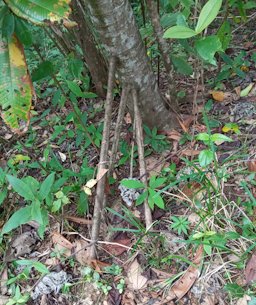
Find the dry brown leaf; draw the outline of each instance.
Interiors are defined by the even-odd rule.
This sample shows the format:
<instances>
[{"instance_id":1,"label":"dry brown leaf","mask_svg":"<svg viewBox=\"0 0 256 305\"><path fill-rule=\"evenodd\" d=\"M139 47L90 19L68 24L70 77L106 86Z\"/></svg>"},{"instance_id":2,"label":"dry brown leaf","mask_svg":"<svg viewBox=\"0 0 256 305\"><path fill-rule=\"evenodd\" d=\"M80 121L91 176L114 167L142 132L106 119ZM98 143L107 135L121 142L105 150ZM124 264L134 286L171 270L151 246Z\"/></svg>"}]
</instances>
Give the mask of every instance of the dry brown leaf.
<instances>
[{"instance_id":1,"label":"dry brown leaf","mask_svg":"<svg viewBox=\"0 0 256 305\"><path fill-rule=\"evenodd\" d=\"M199 191L202 189L202 185L200 183L193 181L193 182L186 184L182 189L182 193L184 193L188 198L192 199L196 197L196 199L200 200L202 198L202 194L200 195L198 194L202 193Z\"/></svg>"},{"instance_id":2,"label":"dry brown leaf","mask_svg":"<svg viewBox=\"0 0 256 305\"><path fill-rule=\"evenodd\" d=\"M10 298L6 296L2 295L0 295L0 305L4 305L7 304Z\"/></svg>"},{"instance_id":3,"label":"dry brown leaf","mask_svg":"<svg viewBox=\"0 0 256 305\"><path fill-rule=\"evenodd\" d=\"M180 140L182 136L180 132L179 134L179 132L175 130L170 130L172 131L168 131L165 133L168 139L178 141Z\"/></svg>"},{"instance_id":4,"label":"dry brown leaf","mask_svg":"<svg viewBox=\"0 0 256 305\"><path fill-rule=\"evenodd\" d=\"M211 91L210 93L215 101L222 102L224 101L224 98L225 96L223 91Z\"/></svg>"},{"instance_id":5,"label":"dry brown leaf","mask_svg":"<svg viewBox=\"0 0 256 305\"><path fill-rule=\"evenodd\" d=\"M5 295L6 293L7 295L8 289L6 283L8 280L8 269L6 266L2 272L1 277L0 288L1 286L1 294Z\"/></svg>"},{"instance_id":6,"label":"dry brown leaf","mask_svg":"<svg viewBox=\"0 0 256 305\"><path fill-rule=\"evenodd\" d=\"M102 178L108 171L108 169L106 169L102 168L99 172L98 170L96 181L97 179L97 183L101 178L102 180Z\"/></svg>"},{"instance_id":7,"label":"dry brown leaf","mask_svg":"<svg viewBox=\"0 0 256 305\"><path fill-rule=\"evenodd\" d=\"M256 160L249 160L247 163L249 171L252 172L256 172Z\"/></svg>"},{"instance_id":8,"label":"dry brown leaf","mask_svg":"<svg viewBox=\"0 0 256 305\"><path fill-rule=\"evenodd\" d=\"M245 270L245 274L246 284L248 284L256 281L256 254L253 254L247 263Z\"/></svg>"},{"instance_id":9,"label":"dry brown leaf","mask_svg":"<svg viewBox=\"0 0 256 305\"><path fill-rule=\"evenodd\" d=\"M86 265L90 264L90 257L88 249L89 244L87 241L83 240L77 240L73 243L75 255L76 260L82 265Z\"/></svg>"},{"instance_id":10,"label":"dry brown leaf","mask_svg":"<svg viewBox=\"0 0 256 305\"><path fill-rule=\"evenodd\" d=\"M66 219L73 222L84 225L90 225L94 222L92 220L79 217L71 216L65 216L65 220Z\"/></svg>"},{"instance_id":11,"label":"dry brown leaf","mask_svg":"<svg viewBox=\"0 0 256 305\"><path fill-rule=\"evenodd\" d=\"M190 265L188 269L186 271L174 284L170 290L166 299L170 301L176 298L179 300L180 299L190 290L193 285L195 281L199 276L200 272L199 273L199 268L203 258L203 247L201 244L197 250L193 261L193 265Z\"/></svg>"},{"instance_id":12,"label":"dry brown leaf","mask_svg":"<svg viewBox=\"0 0 256 305\"><path fill-rule=\"evenodd\" d=\"M251 299L251 297L247 295L244 295L242 298L238 299L237 304L235 305L247 305L248 303Z\"/></svg>"},{"instance_id":13,"label":"dry brown leaf","mask_svg":"<svg viewBox=\"0 0 256 305\"><path fill-rule=\"evenodd\" d=\"M120 255L129 249L125 248L120 245L129 246L131 245L131 240L127 238L128 239L121 239L112 241L121 245L113 244L108 244L104 246L104 249L109 253L115 256L119 256Z\"/></svg>"},{"instance_id":14,"label":"dry brown leaf","mask_svg":"<svg viewBox=\"0 0 256 305\"><path fill-rule=\"evenodd\" d=\"M182 155L189 156L196 156L200 154L200 151L199 150L187 149L185 151L184 149L181 153Z\"/></svg>"},{"instance_id":15,"label":"dry brown leaf","mask_svg":"<svg viewBox=\"0 0 256 305\"><path fill-rule=\"evenodd\" d=\"M55 231L52 235L52 239L53 243L57 249L61 251L65 256L69 256L71 255L71 251L73 247L72 243L70 242L60 234L56 232Z\"/></svg>"},{"instance_id":16,"label":"dry brown leaf","mask_svg":"<svg viewBox=\"0 0 256 305\"><path fill-rule=\"evenodd\" d=\"M157 158L153 156L149 156L145 158L146 168L147 172L148 172L150 177L154 175L158 175L164 167L168 167L169 166L169 162L165 161L164 157L162 156L161 156L158 158Z\"/></svg>"},{"instance_id":17,"label":"dry brown leaf","mask_svg":"<svg viewBox=\"0 0 256 305\"><path fill-rule=\"evenodd\" d=\"M92 260L91 259L90 264L92 267L93 268L99 273L103 273L102 272L105 267L108 267L112 265L104 262L102 262L98 260Z\"/></svg>"},{"instance_id":18,"label":"dry brown leaf","mask_svg":"<svg viewBox=\"0 0 256 305\"><path fill-rule=\"evenodd\" d=\"M148 280L146 277L142 275L142 269L138 262L138 261L135 257L135 259L131 264L127 273L127 277L129 282L129 286L134 290L139 290L145 287L146 284Z\"/></svg>"}]
</instances>

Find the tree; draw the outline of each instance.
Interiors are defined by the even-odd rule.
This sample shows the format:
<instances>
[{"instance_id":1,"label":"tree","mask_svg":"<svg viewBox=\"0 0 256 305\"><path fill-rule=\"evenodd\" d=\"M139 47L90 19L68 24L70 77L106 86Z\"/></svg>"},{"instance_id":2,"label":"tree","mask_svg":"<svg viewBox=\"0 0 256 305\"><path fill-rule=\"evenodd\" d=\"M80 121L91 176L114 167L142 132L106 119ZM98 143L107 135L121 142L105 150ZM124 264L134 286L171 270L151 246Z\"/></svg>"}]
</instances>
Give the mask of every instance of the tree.
<instances>
[{"instance_id":1,"label":"tree","mask_svg":"<svg viewBox=\"0 0 256 305\"><path fill-rule=\"evenodd\" d=\"M144 123L151 127L156 126L161 129L171 128L177 124L176 116L167 110L164 99L161 95L154 75L145 51L144 45L138 30L131 6L128 0L85 0L85 4L87 4L91 15L91 19L94 26L98 32L101 40L108 52L110 56L115 56L117 59L117 70L120 76L123 85L129 85L138 90L141 115Z\"/></svg>"}]
</instances>

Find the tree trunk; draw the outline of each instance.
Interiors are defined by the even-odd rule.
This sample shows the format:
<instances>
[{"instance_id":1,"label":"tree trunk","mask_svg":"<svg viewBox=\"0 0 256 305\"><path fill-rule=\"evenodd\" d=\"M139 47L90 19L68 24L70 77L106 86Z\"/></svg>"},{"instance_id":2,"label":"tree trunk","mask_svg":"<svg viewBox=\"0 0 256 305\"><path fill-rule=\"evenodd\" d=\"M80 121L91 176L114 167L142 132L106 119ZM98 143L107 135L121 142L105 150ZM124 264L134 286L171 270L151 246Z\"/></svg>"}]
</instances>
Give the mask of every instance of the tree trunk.
<instances>
[{"instance_id":1,"label":"tree trunk","mask_svg":"<svg viewBox=\"0 0 256 305\"><path fill-rule=\"evenodd\" d=\"M151 127L155 126L161 129L168 129L177 125L177 120L174 114L170 112L166 109L164 100L161 96L158 88L155 76L152 71L149 61L147 57L143 43L137 27L131 6L128 0L84 0L88 5L92 22L99 34L100 38L110 55L117 57L117 70L120 76L122 83L128 84L138 90L140 107L142 119L144 123ZM131 102L129 107L132 108Z\"/></svg>"},{"instance_id":2,"label":"tree trunk","mask_svg":"<svg viewBox=\"0 0 256 305\"><path fill-rule=\"evenodd\" d=\"M83 7L80 1L76 0L73 3L75 9L74 12L75 21L78 23L79 38L85 61L88 67L88 69L91 75L92 81L95 86L97 94L101 96L101 97L105 97L106 93L104 87L107 86L107 66L103 56L97 47L95 40L92 33L91 33L88 21L86 18L86 12Z\"/></svg>"}]
</instances>

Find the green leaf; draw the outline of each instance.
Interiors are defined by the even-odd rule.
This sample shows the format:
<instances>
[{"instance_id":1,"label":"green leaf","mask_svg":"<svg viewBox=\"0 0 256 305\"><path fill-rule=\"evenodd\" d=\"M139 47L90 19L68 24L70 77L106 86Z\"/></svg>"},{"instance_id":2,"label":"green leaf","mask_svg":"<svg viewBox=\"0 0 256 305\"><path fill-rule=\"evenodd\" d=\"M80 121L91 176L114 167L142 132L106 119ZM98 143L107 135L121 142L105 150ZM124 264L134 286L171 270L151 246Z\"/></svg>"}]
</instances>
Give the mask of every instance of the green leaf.
<instances>
[{"instance_id":1,"label":"green leaf","mask_svg":"<svg viewBox=\"0 0 256 305\"><path fill-rule=\"evenodd\" d=\"M153 176L150 178L149 185L152 189L155 189L159 187L165 183L167 179L168 178L158 178L155 176Z\"/></svg>"},{"instance_id":2,"label":"green leaf","mask_svg":"<svg viewBox=\"0 0 256 305\"><path fill-rule=\"evenodd\" d=\"M145 185L141 182L137 180L129 179L124 179L119 183L122 185L128 188L138 189L141 188L145 188Z\"/></svg>"},{"instance_id":3,"label":"green leaf","mask_svg":"<svg viewBox=\"0 0 256 305\"><path fill-rule=\"evenodd\" d=\"M146 190L141 194L140 194L136 201L136 206L140 205L141 204L146 200L148 195L148 191Z\"/></svg>"},{"instance_id":4,"label":"green leaf","mask_svg":"<svg viewBox=\"0 0 256 305\"><path fill-rule=\"evenodd\" d=\"M30 116L30 112L33 88L28 71L23 48L16 36L14 36L7 42L0 39L0 105L2 109L2 117L6 123L8 125L16 132L20 129L24 129L24 122L28 124Z\"/></svg>"},{"instance_id":5,"label":"green leaf","mask_svg":"<svg viewBox=\"0 0 256 305\"><path fill-rule=\"evenodd\" d=\"M52 23L61 21L63 19L67 19L71 11L69 6L70 0L52 0L48 1L44 0L18 0L20 1L14 0L5 0L5 2L8 6L13 12L15 14L20 17L33 23L39 25L44 25L46 21L50 21Z\"/></svg>"},{"instance_id":6,"label":"green leaf","mask_svg":"<svg viewBox=\"0 0 256 305\"><path fill-rule=\"evenodd\" d=\"M12 36L14 32L15 24L14 17L12 13L8 13L3 17L2 28L2 35L3 37L8 39Z\"/></svg>"},{"instance_id":7,"label":"green leaf","mask_svg":"<svg viewBox=\"0 0 256 305\"><path fill-rule=\"evenodd\" d=\"M15 33L21 42L26 46L31 46L33 42L33 40L31 32L32 32L27 23L21 19L17 17L15 19Z\"/></svg>"},{"instance_id":8,"label":"green leaf","mask_svg":"<svg viewBox=\"0 0 256 305\"><path fill-rule=\"evenodd\" d=\"M67 83L68 87L73 94L77 97L90 98L94 98L98 96L94 93L88 92L82 92L80 87L79 86L79 85L74 82L70 81L67 81Z\"/></svg>"},{"instance_id":9,"label":"green leaf","mask_svg":"<svg viewBox=\"0 0 256 305\"><path fill-rule=\"evenodd\" d=\"M184 75L191 75L193 73L193 69L192 67L183 57L171 55L171 60L173 64L177 70L177 72L178 72Z\"/></svg>"},{"instance_id":10,"label":"green leaf","mask_svg":"<svg viewBox=\"0 0 256 305\"><path fill-rule=\"evenodd\" d=\"M0 205L1 205L7 196L7 189L2 189L4 190L0 191Z\"/></svg>"},{"instance_id":11,"label":"green leaf","mask_svg":"<svg viewBox=\"0 0 256 305\"><path fill-rule=\"evenodd\" d=\"M6 175L7 179L15 191L21 196L25 199L27 200L31 200L31 201L35 200L35 197L32 191L28 185L24 182L22 180L10 175Z\"/></svg>"},{"instance_id":12,"label":"green leaf","mask_svg":"<svg viewBox=\"0 0 256 305\"><path fill-rule=\"evenodd\" d=\"M222 45L223 52L224 51L227 49L232 38L230 23L228 21L224 21L224 22L220 28L217 33L217 35Z\"/></svg>"},{"instance_id":13,"label":"green leaf","mask_svg":"<svg viewBox=\"0 0 256 305\"><path fill-rule=\"evenodd\" d=\"M183 26L175 26L166 30L164 34L163 38L167 38L184 39L189 38L194 36L198 34L193 30L187 27Z\"/></svg>"},{"instance_id":14,"label":"green leaf","mask_svg":"<svg viewBox=\"0 0 256 305\"><path fill-rule=\"evenodd\" d=\"M254 85L254 83L249 84L246 88L245 87L242 91L241 89L240 96L241 97L246 97L250 92Z\"/></svg>"},{"instance_id":15,"label":"green leaf","mask_svg":"<svg viewBox=\"0 0 256 305\"><path fill-rule=\"evenodd\" d=\"M206 133L199 133L196 137L197 140L204 141L204 142L209 141L210 137L210 135Z\"/></svg>"},{"instance_id":16,"label":"green leaf","mask_svg":"<svg viewBox=\"0 0 256 305\"><path fill-rule=\"evenodd\" d=\"M158 206L159 208L164 209L165 207L164 202L160 194L161 193L159 193L154 190L150 188L148 189L149 193L149 201L151 201L152 200L154 204ZM151 208L152 204L152 202L150 206Z\"/></svg>"},{"instance_id":17,"label":"green leaf","mask_svg":"<svg viewBox=\"0 0 256 305\"><path fill-rule=\"evenodd\" d=\"M210 136L210 140L213 142L220 141L232 142L233 140L225 135L218 133L216 133Z\"/></svg>"},{"instance_id":18,"label":"green leaf","mask_svg":"<svg viewBox=\"0 0 256 305\"><path fill-rule=\"evenodd\" d=\"M51 190L52 186L54 182L55 174L55 172L54 172L49 175L48 176L43 182L41 185L39 192L39 196L40 200L44 200L47 197Z\"/></svg>"},{"instance_id":19,"label":"green leaf","mask_svg":"<svg viewBox=\"0 0 256 305\"><path fill-rule=\"evenodd\" d=\"M199 160L200 166L204 167L210 164L214 159L214 153L210 150L204 150L200 152L199 156Z\"/></svg>"},{"instance_id":20,"label":"green leaf","mask_svg":"<svg viewBox=\"0 0 256 305\"><path fill-rule=\"evenodd\" d=\"M198 21L196 26L195 31L197 34L201 33L204 29L208 27L208 26L216 17L217 16L222 4L222 0L209 0L204 6L202 9L202 10L199 15Z\"/></svg>"},{"instance_id":21,"label":"green leaf","mask_svg":"<svg viewBox=\"0 0 256 305\"><path fill-rule=\"evenodd\" d=\"M45 61L41 63L40 63L36 69L32 72L32 80L33 82L36 81L43 79L54 74L54 65L49 61Z\"/></svg>"},{"instance_id":22,"label":"green leaf","mask_svg":"<svg viewBox=\"0 0 256 305\"><path fill-rule=\"evenodd\" d=\"M1 230L1 235L8 233L12 230L17 228L18 227L23 224L25 224L34 219L31 216L31 206L27 206L27 207L22 208L17 211L11 216L7 222L3 227L2 232Z\"/></svg>"},{"instance_id":23,"label":"green leaf","mask_svg":"<svg viewBox=\"0 0 256 305\"><path fill-rule=\"evenodd\" d=\"M213 36L209 36L196 41L195 46L198 53L201 57L203 59L213 65L216 65L216 61L214 57L216 52L221 51L222 51L222 45L218 37L214 35Z\"/></svg>"}]
</instances>

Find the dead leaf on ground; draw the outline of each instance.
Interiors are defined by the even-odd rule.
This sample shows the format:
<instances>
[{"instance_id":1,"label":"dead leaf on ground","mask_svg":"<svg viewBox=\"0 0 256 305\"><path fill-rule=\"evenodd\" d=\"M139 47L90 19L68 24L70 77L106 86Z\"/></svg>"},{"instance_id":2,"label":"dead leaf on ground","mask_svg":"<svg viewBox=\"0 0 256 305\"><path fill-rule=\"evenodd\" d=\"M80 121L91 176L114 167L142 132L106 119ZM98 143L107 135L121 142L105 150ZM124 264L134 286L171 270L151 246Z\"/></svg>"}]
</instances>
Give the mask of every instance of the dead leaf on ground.
<instances>
[{"instance_id":1,"label":"dead leaf on ground","mask_svg":"<svg viewBox=\"0 0 256 305\"><path fill-rule=\"evenodd\" d=\"M180 132L179 134L179 132L175 130L173 130L165 132L165 134L167 138L167 139L172 140L178 141L180 140L182 136Z\"/></svg>"},{"instance_id":2,"label":"dead leaf on ground","mask_svg":"<svg viewBox=\"0 0 256 305\"><path fill-rule=\"evenodd\" d=\"M256 172L256 160L250 160L247 162L248 168L248 170L251 172Z\"/></svg>"},{"instance_id":3,"label":"dead leaf on ground","mask_svg":"<svg viewBox=\"0 0 256 305\"><path fill-rule=\"evenodd\" d=\"M238 299L237 304L235 305L247 305L248 303L251 299L251 297L247 295L244 295L242 298Z\"/></svg>"},{"instance_id":4,"label":"dead leaf on ground","mask_svg":"<svg viewBox=\"0 0 256 305\"><path fill-rule=\"evenodd\" d=\"M97 271L98 273L102 273L104 268L107 267L111 266L111 264L99 261L100 260L91 260L90 263L91 267Z\"/></svg>"},{"instance_id":5,"label":"dead leaf on ground","mask_svg":"<svg viewBox=\"0 0 256 305\"><path fill-rule=\"evenodd\" d=\"M65 220L66 218L69 222L70 221L80 224L85 225L90 225L94 222L92 220L79 217L71 216L65 216Z\"/></svg>"},{"instance_id":6,"label":"dead leaf on ground","mask_svg":"<svg viewBox=\"0 0 256 305\"><path fill-rule=\"evenodd\" d=\"M88 249L89 244L87 241L83 240L77 240L73 243L74 249L75 257L78 262L82 265L88 265L90 262L90 257Z\"/></svg>"},{"instance_id":7,"label":"dead leaf on ground","mask_svg":"<svg viewBox=\"0 0 256 305\"><path fill-rule=\"evenodd\" d=\"M2 295L0 295L0 305L4 305L7 304L10 298L6 296Z\"/></svg>"},{"instance_id":8,"label":"dead leaf on ground","mask_svg":"<svg viewBox=\"0 0 256 305\"><path fill-rule=\"evenodd\" d=\"M196 156L200 154L200 151L198 150L188 149L186 149L182 151L181 154L187 156Z\"/></svg>"},{"instance_id":9,"label":"dead leaf on ground","mask_svg":"<svg viewBox=\"0 0 256 305\"><path fill-rule=\"evenodd\" d=\"M197 250L195 257L192 263L186 271L174 284L170 290L167 297L166 296L166 300L170 301L175 299L177 298L178 300L182 298L191 288L196 280L199 276L200 273L199 268L201 264L203 257L203 247L201 244Z\"/></svg>"},{"instance_id":10,"label":"dead leaf on ground","mask_svg":"<svg viewBox=\"0 0 256 305\"><path fill-rule=\"evenodd\" d=\"M254 253L251 257L247 263L247 264L245 268L245 274L246 284L248 284L256 281L256 254Z\"/></svg>"},{"instance_id":11,"label":"dead leaf on ground","mask_svg":"<svg viewBox=\"0 0 256 305\"><path fill-rule=\"evenodd\" d=\"M3 271L2 270L0 285L1 290L1 294L3 294L3 295L7 294L8 290L6 283L8 280L8 269L6 266Z\"/></svg>"},{"instance_id":12,"label":"dead leaf on ground","mask_svg":"<svg viewBox=\"0 0 256 305\"><path fill-rule=\"evenodd\" d=\"M130 246L132 242L131 243L131 239L127 239L129 238L125 239L121 239L112 241L114 242L119 244L116 244L109 244L105 245L104 248L107 252L115 256L119 256L120 255L126 251L129 250L125 247L120 246L122 245L126 246Z\"/></svg>"},{"instance_id":13,"label":"dead leaf on ground","mask_svg":"<svg viewBox=\"0 0 256 305\"><path fill-rule=\"evenodd\" d=\"M220 102L231 102L238 99L239 96L236 96L238 95L230 92L216 91L210 91L210 93L215 101Z\"/></svg>"},{"instance_id":14,"label":"dead leaf on ground","mask_svg":"<svg viewBox=\"0 0 256 305\"><path fill-rule=\"evenodd\" d=\"M127 273L127 277L129 282L129 286L134 290L139 290L145 287L146 284L148 280L145 276L142 275L143 270L142 269L138 262L137 258L135 258L135 260L130 264L129 269Z\"/></svg>"},{"instance_id":15,"label":"dead leaf on ground","mask_svg":"<svg viewBox=\"0 0 256 305\"><path fill-rule=\"evenodd\" d=\"M202 189L202 185L200 183L193 181L191 183L187 183L182 189L181 192L186 195L189 199L193 200L194 199L198 199L198 200L202 199L203 195Z\"/></svg>"},{"instance_id":16,"label":"dead leaf on ground","mask_svg":"<svg viewBox=\"0 0 256 305\"><path fill-rule=\"evenodd\" d=\"M164 167L168 167L169 166L169 162L165 161L164 157L162 156L158 157L158 158L153 156L149 156L145 158L146 168L147 172L148 172L150 177L157 174L158 175Z\"/></svg>"},{"instance_id":17,"label":"dead leaf on ground","mask_svg":"<svg viewBox=\"0 0 256 305\"><path fill-rule=\"evenodd\" d=\"M72 243L70 242L64 237L60 234L56 232L55 231L52 235L52 239L53 243L57 249L63 253L63 255L67 256L67 257L71 255L71 251L73 247Z\"/></svg>"}]
</instances>

